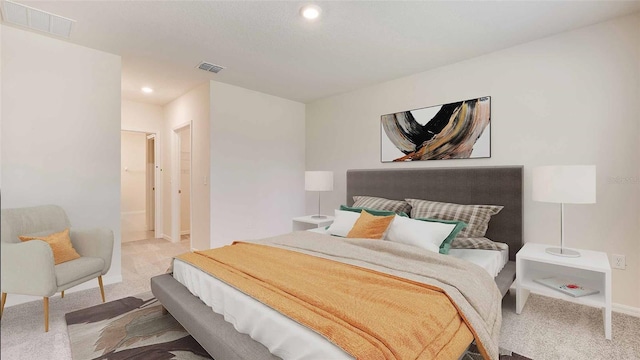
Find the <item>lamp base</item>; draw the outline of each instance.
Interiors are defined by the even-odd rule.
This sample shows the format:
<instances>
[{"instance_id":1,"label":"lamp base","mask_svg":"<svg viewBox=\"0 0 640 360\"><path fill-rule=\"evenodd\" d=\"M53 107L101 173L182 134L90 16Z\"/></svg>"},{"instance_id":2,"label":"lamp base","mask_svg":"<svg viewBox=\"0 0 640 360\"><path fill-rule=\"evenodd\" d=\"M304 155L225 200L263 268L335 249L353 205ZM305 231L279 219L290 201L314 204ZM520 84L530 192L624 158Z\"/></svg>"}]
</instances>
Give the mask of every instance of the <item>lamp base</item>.
<instances>
[{"instance_id":1,"label":"lamp base","mask_svg":"<svg viewBox=\"0 0 640 360\"><path fill-rule=\"evenodd\" d=\"M314 219L325 219L328 217L325 215L312 215L311 218Z\"/></svg>"},{"instance_id":2,"label":"lamp base","mask_svg":"<svg viewBox=\"0 0 640 360\"><path fill-rule=\"evenodd\" d=\"M577 251L568 249L560 248L551 248L546 248L546 252L553 255L567 257L579 257L582 255Z\"/></svg>"}]
</instances>

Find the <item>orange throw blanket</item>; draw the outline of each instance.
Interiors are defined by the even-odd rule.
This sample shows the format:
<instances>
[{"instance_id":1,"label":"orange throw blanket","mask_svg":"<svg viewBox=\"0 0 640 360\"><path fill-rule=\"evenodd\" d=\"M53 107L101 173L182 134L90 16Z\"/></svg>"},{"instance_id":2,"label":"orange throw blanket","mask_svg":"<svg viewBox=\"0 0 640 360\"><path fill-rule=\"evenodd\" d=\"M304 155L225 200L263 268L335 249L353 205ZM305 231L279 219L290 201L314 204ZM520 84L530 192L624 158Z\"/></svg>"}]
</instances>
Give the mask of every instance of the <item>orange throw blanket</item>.
<instances>
[{"instance_id":1,"label":"orange throw blanket","mask_svg":"<svg viewBox=\"0 0 640 360\"><path fill-rule=\"evenodd\" d=\"M356 358L370 360L383 359L458 359L475 337L455 307L442 290L429 285L355 266L279 248L251 243L236 242L232 245L210 250L184 254L176 257L195 266L296 321L314 330Z\"/></svg>"}]
</instances>

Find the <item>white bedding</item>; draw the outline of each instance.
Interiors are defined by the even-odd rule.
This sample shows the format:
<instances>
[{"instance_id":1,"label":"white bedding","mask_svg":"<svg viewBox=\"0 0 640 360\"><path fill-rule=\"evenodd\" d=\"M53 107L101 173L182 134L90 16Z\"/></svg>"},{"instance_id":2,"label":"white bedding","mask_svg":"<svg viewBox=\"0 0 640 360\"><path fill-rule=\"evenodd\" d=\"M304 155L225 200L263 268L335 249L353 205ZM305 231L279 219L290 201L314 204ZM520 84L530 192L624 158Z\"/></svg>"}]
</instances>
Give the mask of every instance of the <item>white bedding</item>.
<instances>
[{"instance_id":1,"label":"white bedding","mask_svg":"<svg viewBox=\"0 0 640 360\"><path fill-rule=\"evenodd\" d=\"M278 312L260 302L185 262L175 259L173 269L173 277L179 282L189 289L191 293L198 297L216 313L223 315L226 321L232 324L238 332L247 334L253 339L266 346L272 354L286 360L333 359L338 360L354 358L317 333Z\"/></svg>"},{"instance_id":2,"label":"white bedding","mask_svg":"<svg viewBox=\"0 0 640 360\"><path fill-rule=\"evenodd\" d=\"M260 302L185 262L175 259L173 269L173 277L187 288L193 294L198 297L216 313L223 315L226 321L232 324L238 332L247 334L253 339L265 345L271 353L283 359L333 359L338 360L354 358L317 333L274 310ZM499 251L470 249L450 249L450 255L473 262L487 270L494 278L508 261L508 250ZM310 230L314 232L326 233L323 228Z\"/></svg>"},{"instance_id":3,"label":"white bedding","mask_svg":"<svg viewBox=\"0 0 640 360\"><path fill-rule=\"evenodd\" d=\"M449 255L455 257L469 261L485 269L491 276L495 278L508 262L509 253L508 248L500 251L492 250L470 249L450 249ZM325 228L310 229L309 231L324 234L328 234Z\"/></svg>"},{"instance_id":4,"label":"white bedding","mask_svg":"<svg viewBox=\"0 0 640 360\"><path fill-rule=\"evenodd\" d=\"M508 262L509 253L508 249L498 251L494 250L472 249L449 249L449 255L451 256L469 261L484 268L491 276L495 278Z\"/></svg>"}]
</instances>

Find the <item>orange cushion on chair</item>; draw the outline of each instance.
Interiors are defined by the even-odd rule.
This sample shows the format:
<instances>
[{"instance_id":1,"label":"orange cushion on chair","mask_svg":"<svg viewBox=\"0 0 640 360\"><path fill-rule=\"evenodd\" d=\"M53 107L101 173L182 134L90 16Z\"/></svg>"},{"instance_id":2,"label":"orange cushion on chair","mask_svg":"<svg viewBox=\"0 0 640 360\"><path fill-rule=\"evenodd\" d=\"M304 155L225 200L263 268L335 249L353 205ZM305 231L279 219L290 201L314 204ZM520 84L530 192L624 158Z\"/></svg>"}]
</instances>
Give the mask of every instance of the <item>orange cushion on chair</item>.
<instances>
[{"instance_id":1,"label":"orange cushion on chair","mask_svg":"<svg viewBox=\"0 0 640 360\"><path fill-rule=\"evenodd\" d=\"M60 232L54 233L47 236L36 236L22 235L18 237L22 242L34 240L41 240L47 242L53 251L54 261L56 265L65 262L80 258L80 256L73 247L70 237L68 228Z\"/></svg>"}]
</instances>

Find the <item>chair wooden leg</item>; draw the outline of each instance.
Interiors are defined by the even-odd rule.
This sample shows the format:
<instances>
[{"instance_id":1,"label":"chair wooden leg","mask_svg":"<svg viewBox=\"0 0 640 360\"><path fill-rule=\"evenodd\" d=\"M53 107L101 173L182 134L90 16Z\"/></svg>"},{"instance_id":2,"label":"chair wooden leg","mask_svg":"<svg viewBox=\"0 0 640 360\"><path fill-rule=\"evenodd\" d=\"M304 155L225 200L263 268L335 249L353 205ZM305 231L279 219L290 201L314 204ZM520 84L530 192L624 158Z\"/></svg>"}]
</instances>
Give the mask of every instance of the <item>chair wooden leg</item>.
<instances>
[{"instance_id":1,"label":"chair wooden leg","mask_svg":"<svg viewBox=\"0 0 640 360\"><path fill-rule=\"evenodd\" d=\"M64 291L62 291L61 294L61 298L64 298Z\"/></svg>"},{"instance_id":2,"label":"chair wooden leg","mask_svg":"<svg viewBox=\"0 0 640 360\"><path fill-rule=\"evenodd\" d=\"M43 299L44 303L44 320L45 332L48 332L49 328L49 299L48 297L44 297Z\"/></svg>"},{"instance_id":3,"label":"chair wooden leg","mask_svg":"<svg viewBox=\"0 0 640 360\"><path fill-rule=\"evenodd\" d=\"M0 316L1 319L3 312L6 301L7 293L4 293L3 291L1 298Z\"/></svg>"},{"instance_id":4,"label":"chair wooden leg","mask_svg":"<svg viewBox=\"0 0 640 360\"><path fill-rule=\"evenodd\" d=\"M103 284L102 277L103 276L99 276L98 279L101 295L103 303L105 302L105 297Z\"/></svg>"}]
</instances>

